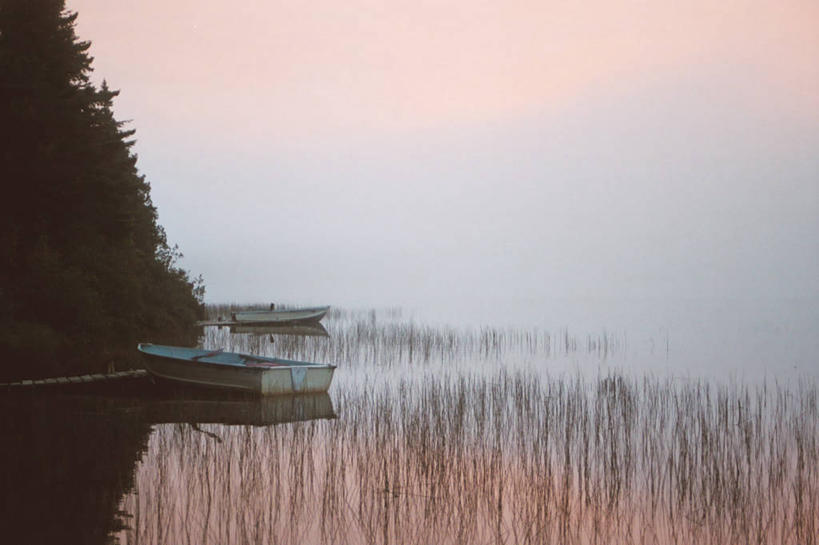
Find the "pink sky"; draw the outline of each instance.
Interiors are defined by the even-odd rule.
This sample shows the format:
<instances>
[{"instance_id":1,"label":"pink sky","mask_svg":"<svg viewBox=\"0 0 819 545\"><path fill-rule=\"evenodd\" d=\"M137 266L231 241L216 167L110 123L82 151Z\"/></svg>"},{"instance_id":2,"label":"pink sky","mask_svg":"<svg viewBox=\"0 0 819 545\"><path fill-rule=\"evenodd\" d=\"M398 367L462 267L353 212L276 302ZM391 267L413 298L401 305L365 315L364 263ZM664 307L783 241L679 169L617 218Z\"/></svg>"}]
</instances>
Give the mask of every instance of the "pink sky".
<instances>
[{"instance_id":1,"label":"pink sky","mask_svg":"<svg viewBox=\"0 0 819 545\"><path fill-rule=\"evenodd\" d=\"M186 252L185 266L205 276L210 301L288 299L293 302L376 304L492 292L497 298L558 294L819 294L819 158L819 1L759 1L613 2L349 1L68 0L68 8L79 11L78 36L92 41L95 75L123 92L114 104L118 118L134 120L140 168L152 185L152 196L170 238Z\"/></svg>"},{"instance_id":2,"label":"pink sky","mask_svg":"<svg viewBox=\"0 0 819 545\"><path fill-rule=\"evenodd\" d=\"M68 9L79 10L79 36L92 40L97 74L124 91L118 107L127 115L147 124L215 126L240 132L285 134L292 138L306 138L324 132L399 131L467 123L495 122L559 110L579 97L624 91L633 82L654 74L741 69L766 85L749 84L737 101L750 101L755 107L779 109L787 115L816 117L819 110L819 2L803 1L576 2L384 1L370 0L295 2L245 1L69 0Z\"/></svg>"}]
</instances>

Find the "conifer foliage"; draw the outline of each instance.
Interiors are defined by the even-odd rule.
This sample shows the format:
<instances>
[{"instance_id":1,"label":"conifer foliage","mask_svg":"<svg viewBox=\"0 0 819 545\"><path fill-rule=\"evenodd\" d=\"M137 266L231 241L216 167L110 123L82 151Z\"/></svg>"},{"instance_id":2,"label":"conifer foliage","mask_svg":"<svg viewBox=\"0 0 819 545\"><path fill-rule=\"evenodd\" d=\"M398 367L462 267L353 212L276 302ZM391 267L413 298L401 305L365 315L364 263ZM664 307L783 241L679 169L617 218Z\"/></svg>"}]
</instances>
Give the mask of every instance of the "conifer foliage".
<instances>
[{"instance_id":1,"label":"conifer foliage","mask_svg":"<svg viewBox=\"0 0 819 545\"><path fill-rule=\"evenodd\" d=\"M118 94L106 85L96 86L90 80L92 58L88 54L90 43L78 39L74 30L77 14L65 11L64 0L0 0L0 179L3 183L0 210L0 379L103 370L113 360L119 365L138 362L134 343L141 341L189 343L195 341L194 321L201 315L204 290L201 277L195 280L177 266L178 250L169 246L150 197L150 186L137 170L132 138L134 133L113 117L112 100Z\"/></svg>"}]
</instances>

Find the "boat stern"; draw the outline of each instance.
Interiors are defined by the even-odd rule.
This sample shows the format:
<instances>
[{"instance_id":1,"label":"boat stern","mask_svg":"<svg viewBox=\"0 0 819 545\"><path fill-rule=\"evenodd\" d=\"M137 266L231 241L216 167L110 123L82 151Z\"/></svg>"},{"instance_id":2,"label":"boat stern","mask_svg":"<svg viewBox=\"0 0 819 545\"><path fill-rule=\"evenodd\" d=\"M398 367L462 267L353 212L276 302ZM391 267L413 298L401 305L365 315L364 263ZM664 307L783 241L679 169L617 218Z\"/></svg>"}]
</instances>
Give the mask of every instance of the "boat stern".
<instances>
[{"instance_id":1,"label":"boat stern","mask_svg":"<svg viewBox=\"0 0 819 545\"><path fill-rule=\"evenodd\" d=\"M331 383L334 372L336 366L294 366L285 368L265 370L261 377L260 391L264 395L289 394L316 393L327 392Z\"/></svg>"}]
</instances>

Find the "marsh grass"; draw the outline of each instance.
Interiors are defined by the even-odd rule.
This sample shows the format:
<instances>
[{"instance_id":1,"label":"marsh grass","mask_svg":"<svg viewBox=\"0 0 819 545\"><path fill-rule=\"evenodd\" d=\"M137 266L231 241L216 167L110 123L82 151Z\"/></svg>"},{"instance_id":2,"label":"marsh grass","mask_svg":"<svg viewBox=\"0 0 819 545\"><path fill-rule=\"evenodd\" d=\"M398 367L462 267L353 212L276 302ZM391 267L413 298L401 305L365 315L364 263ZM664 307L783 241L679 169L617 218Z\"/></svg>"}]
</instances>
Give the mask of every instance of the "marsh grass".
<instances>
[{"instance_id":1,"label":"marsh grass","mask_svg":"<svg viewBox=\"0 0 819 545\"><path fill-rule=\"evenodd\" d=\"M793 385L767 381L751 384L605 372L550 374L545 364L555 353L556 340L545 333L440 330L402 322L400 317L349 314L330 317L331 339L298 338L256 347L289 356L340 363L339 374L351 376L334 384L332 394L339 418L266 427L203 425L200 430L187 425L157 426L137 472L135 490L122 501L122 509L133 515L131 528L119 535L123 543L700 543L747 543L816 544L819 531L819 465L817 386L811 379ZM213 330L205 342L226 341L249 349L256 340ZM588 343L578 342L574 350L588 350Z\"/></svg>"},{"instance_id":2,"label":"marsh grass","mask_svg":"<svg viewBox=\"0 0 819 545\"><path fill-rule=\"evenodd\" d=\"M342 309L331 309L324 324L330 336L326 338L291 335L271 335L233 334L229 327L206 327L201 343L207 348L219 348L329 363L340 362L348 369L364 366L376 366L383 371L404 365L414 366L465 363L472 366L481 362L515 359L554 357L582 354L605 361L611 357L623 353L627 345L625 336L607 332L577 336L565 329L555 334L537 329L434 327L405 319L399 309L387 309L383 311L353 311ZM214 318L227 312L248 307L214 306L208 307L208 316Z\"/></svg>"}]
</instances>

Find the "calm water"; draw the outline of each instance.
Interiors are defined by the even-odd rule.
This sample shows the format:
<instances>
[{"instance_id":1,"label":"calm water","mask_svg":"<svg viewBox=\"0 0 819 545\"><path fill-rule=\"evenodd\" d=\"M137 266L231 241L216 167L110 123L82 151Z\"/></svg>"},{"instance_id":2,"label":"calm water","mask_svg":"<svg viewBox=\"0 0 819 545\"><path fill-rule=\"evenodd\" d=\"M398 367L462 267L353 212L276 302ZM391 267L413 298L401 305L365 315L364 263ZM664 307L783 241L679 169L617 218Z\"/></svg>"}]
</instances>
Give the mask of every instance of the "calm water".
<instances>
[{"instance_id":1,"label":"calm water","mask_svg":"<svg viewBox=\"0 0 819 545\"><path fill-rule=\"evenodd\" d=\"M816 543L819 530L819 417L815 307L797 301L769 304L679 302L675 308L602 304L595 313L577 304L553 322L542 308L486 309L479 302L459 313L442 309L334 310L324 321L327 335L274 335L264 332L238 333L214 327L204 330L203 346L339 364L329 395L261 400L132 384L116 395L36 395L3 399L3 483L3 533L34 542L74 540L85 543L302 543Z\"/></svg>"}]
</instances>

